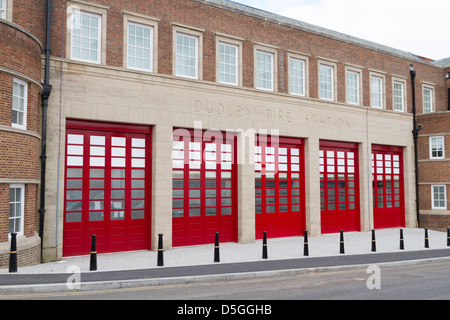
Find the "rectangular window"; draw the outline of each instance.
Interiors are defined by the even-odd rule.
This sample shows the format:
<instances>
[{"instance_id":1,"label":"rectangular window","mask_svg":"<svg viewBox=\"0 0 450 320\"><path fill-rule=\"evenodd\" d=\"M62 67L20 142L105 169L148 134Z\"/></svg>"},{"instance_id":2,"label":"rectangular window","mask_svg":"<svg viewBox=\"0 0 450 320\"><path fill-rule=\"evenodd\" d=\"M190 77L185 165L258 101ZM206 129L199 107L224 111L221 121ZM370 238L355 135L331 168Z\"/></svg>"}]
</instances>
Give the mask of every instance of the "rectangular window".
<instances>
[{"instance_id":1,"label":"rectangular window","mask_svg":"<svg viewBox=\"0 0 450 320\"><path fill-rule=\"evenodd\" d=\"M28 88L28 84L24 81L17 79L13 79L13 88L12 111L12 126L18 128L22 129L26 129L27 119L27 112Z\"/></svg>"},{"instance_id":2,"label":"rectangular window","mask_svg":"<svg viewBox=\"0 0 450 320\"><path fill-rule=\"evenodd\" d=\"M436 137L431 137L430 136L429 141L430 159L441 159L445 158L444 149L444 137L442 136L438 136Z\"/></svg>"},{"instance_id":3,"label":"rectangular window","mask_svg":"<svg viewBox=\"0 0 450 320\"><path fill-rule=\"evenodd\" d=\"M333 89L334 91L333 84L333 67L326 65L320 65L319 72L319 95L320 99L331 100L333 100Z\"/></svg>"},{"instance_id":4,"label":"rectangular window","mask_svg":"<svg viewBox=\"0 0 450 320\"><path fill-rule=\"evenodd\" d=\"M305 96L305 62L306 61L294 58L289 58L289 73L290 93L296 95Z\"/></svg>"},{"instance_id":5,"label":"rectangular window","mask_svg":"<svg viewBox=\"0 0 450 320\"><path fill-rule=\"evenodd\" d=\"M429 113L433 112L433 90L430 88L423 88L423 113Z\"/></svg>"},{"instance_id":6,"label":"rectangular window","mask_svg":"<svg viewBox=\"0 0 450 320\"><path fill-rule=\"evenodd\" d=\"M153 27L138 24L129 22L128 24L127 55L127 68L153 72L153 50L152 46L153 42Z\"/></svg>"},{"instance_id":7,"label":"rectangular window","mask_svg":"<svg viewBox=\"0 0 450 320\"><path fill-rule=\"evenodd\" d=\"M432 209L445 209L447 208L446 197L446 186L444 185L433 185L431 186L432 198Z\"/></svg>"},{"instance_id":8,"label":"rectangular window","mask_svg":"<svg viewBox=\"0 0 450 320\"><path fill-rule=\"evenodd\" d=\"M359 103L359 73L357 72L351 71L347 71L346 76L346 89L347 103L349 103L358 105Z\"/></svg>"},{"instance_id":9,"label":"rectangular window","mask_svg":"<svg viewBox=\"0 0 450 320\"><path fill-rule=\"evenodd\" d=\"M371 106L375 108L383 108L383 79L380 77L375 76L371 76Z\"/></svg>"},{"instance_id":10,"label":"rectangular window","mask_svg":"<svg viewBox=\"0 0 450 320\"><path fill-rule=\"evenodd\" d=\"M5 19L6 19L6 4L7 0L0 0L0 18Z\"/></svg>"},{"instance_id":11,"label":"rectangular window","mask_svg":"<svg viewBox=\"0 0 450 320\"><path fill-rule=\"evenodd\" d=\"M403 112L404 110L404 83L396 81L394 81L393 86L394 86L393 91L393 107L395 111L398 111Z\"/></svg>"},{"instance_id":12,"label":"rectangular window","mask_svg":"<svg viewBox=\"0 0 450 320\"><path fill-rule=\"evenodd\" d=\"M184 34L180 33L176 33L176 74L177 76L195 79L198 79L198 37Z\"/></svg>"},{"instance_id":13,"label":"rectangular window","mask_svg":"<svg viewBox=\"0 0 450 320\"><path fill-rule=\"evenodd\" d=\"M225 84L238 85L238 47L239 46L222 42L219 42L218 47L219 52L218 57L218 68L219 82Z\"/></svg>"},{"instance_id":14,"label":"rectangular window","mask_svg":"<svg viewBox=\"0 0 450 320\"><path fill-rule=\"evenodd\" d=\"M274 89L274 71L273 67L274 59L274 54L257 50L256 53L256 88L264 90L273 91Z\"/></svg>"},{"instance_id":15,"label":"rectangular window","mask_svg":"<svg viewBox=\"0 0 450 320\"><path fill-rule=\"evenodd\" d=\"M101 51L101 16L96 14L89 13L77 10L72 10L72 28L71 51L71 58L75 60L96 63L100 63Z\"/></svg>"},{"instance_id":16,"label":"rectangular window","mask_svg":"<svg viewBox=\"0 0 450 320\"><path fill-rule=\"evenodd\" d=\"M24 200L25 186L22 184L11 184L10 187L9 213L9 233L17 233L17 235L23 235L23 230L24 208Z\"/></svg>"}]
</instances>

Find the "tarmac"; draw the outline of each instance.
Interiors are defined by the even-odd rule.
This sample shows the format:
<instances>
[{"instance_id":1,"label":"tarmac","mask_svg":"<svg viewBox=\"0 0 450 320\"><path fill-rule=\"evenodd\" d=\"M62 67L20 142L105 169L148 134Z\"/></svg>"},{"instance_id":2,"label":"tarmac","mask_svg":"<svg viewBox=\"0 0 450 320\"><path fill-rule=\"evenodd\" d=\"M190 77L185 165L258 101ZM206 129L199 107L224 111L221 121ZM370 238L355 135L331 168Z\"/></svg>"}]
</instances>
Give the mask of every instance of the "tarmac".
<instances>
[{"instance_id":1,"label":"tarmac","mask_svg":"<svg viewBox=\"0 0 450 320\"><path fill-rule=\"evenodd\" d=\"M0 293L21 292L51 292L73 290L92 290L190 283L210 281L230 281L234 280L331 271L354 268L364 268L370 265L387 266L426 263L441 261L450 261L450 248L447 244L447 233L428 230L428 248L425 247L425 230L418 228L395 228L375 230L375 252L372 250L372 232L345 232L342 248L339 233L322 235L318 237L308 237L308 256L304 255L304 237L272 238L267 239L267 259L263 259L263 241L259 240L248 244L232 243L220 243L219 248L220 262L214 262L214 244L178 247L163 251L163 266L157 266L158 256L157 251L139 251L103 254L96 254L97 271L90 271L90 255L64 258L60 261L44 263L33 266L18 266L17 273L10 273L8 268L0 269ZM400 249L400 230L403 231L403 249ZM343 246L344 253L340 253Z\"/></svg>"}]
</instances>

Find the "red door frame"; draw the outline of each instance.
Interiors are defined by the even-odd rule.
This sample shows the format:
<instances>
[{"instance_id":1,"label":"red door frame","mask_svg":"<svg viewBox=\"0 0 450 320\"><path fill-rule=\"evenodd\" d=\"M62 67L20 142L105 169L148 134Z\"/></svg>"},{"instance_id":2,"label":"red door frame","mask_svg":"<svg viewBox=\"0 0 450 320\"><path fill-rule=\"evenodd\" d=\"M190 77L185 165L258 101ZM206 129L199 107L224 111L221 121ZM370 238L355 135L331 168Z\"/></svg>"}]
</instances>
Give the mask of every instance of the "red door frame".
<instances>
[{"instance_id":1,"label":"red door frame","mask_svg":"<svg viewBox=\"0 0 450 320\"><path fill-rule=\"evenodd\" d=\"M237 242L237 205L238 201L237 186L237 167L236 138L235 134L209 130L205 131L177 128L173 134L173 141L182 143L173 149L173 161L182 161L182 165L173 167L173 195L172 206L173 210L172 225L173 234L172 241L173 246L181 246L214 243L215 232L219 232L221 242ZM199 150L190 150L190 142L199 144ZM197 165L191 165L191 161L197 161ZM231 149L226 151L227 145L231 145ZM214 150L208 149L215 145Z\"/></svg>"},{"instance_id":2,"label":"red door frame","mask_svg":"<svg viewBox=\"0 0 450 320\"><path fill-rule=\"evenodd\" d=\"M98 253L146 249L150 250L151 222L151 127L147 126L66 119L66 156L64 192L64 204L63 256L68 256L89 254L91 244L91 235L96 234ZM125 185L118 188L112 185L111 171L105 169L111 168L111 136L128 139L129 142L134 138L145 139L145 152L144 156L145 166L145 178L131 178L131 170L137 169L130 166L132 159L130 143L126 144L123 158L126 164L124 181ZM94 182L95 178L90 175L90 144L87 138L94 135L105 136L104 154L105 164L104 173L103 188L90 188L90 179ZM82 146L83 150L83 165L75 166L68 166L68 138L69 134L83 135L84 139ZM104 191L103 202L103 221L89 221L89 212L95 212L95 208L90 208L90 190ZM82 194L82 198L81 221L67 221L67 216L71 213L67 206L73 201L68 198L68 191L78 191ZM124 210L113 211L122 215L121 211L125 211L123 220L111 220L111 214L111 199L117 202L124 201ZM132 199L139 201L144 201L143 219L131 219L131 212L142 214L142 210L132 210ZM82 169L82 179L73 179L68 176L68 167ZM116 201L117 197L112 197L111 193L114 189L125 194L125 198ZM81 180L78 189L71 189L67 183L72 180ZM132 190L136 190L140 194L139 190L144 191L144 198L131 198ZM138 180L144 182L132 188L132 183Z\"/></svg>"},{"instance_id":3,"label":"red door frame","mask_svg":"<svg viewBox=\"0 0 450 320\"><path fill-rule=\"evenodd\" d=\"M321 154L320 173L321 179L320 183L321 205L321 225L322 233L335 233L341 230L346 231L360 231L360 214L359 181L358 144L353 143L330 141L320 141L319 145ZM350 157L353 153L353 158Z\"/></svg>"},{"instance_id":4,"label":"red door frame","mask_svg":"<svg viewBox=\"0 0 450 320\"><path fill-rule=\"evenodd\" d=\"M255 238L260 240L263 236L263 231L267 231L267 237L271 238L295 236L302 235L305 229L305 191L304 187L305 183L304 168L304 142L302 138L274 137L262 135L257 135L255 141L255 146L262 148L260 153L255 152L255 167L255 176ZM273 153L274 161L267 161L266 147L274 148ZM299 170L292 170L292 158L299 160ZM281 162L279 153L281 148L286 149L285 160ZM298 149L300 154L296 155L292 154L293 149ZM273 168L268 168L269 165L273 165Z\"/></svg>"},{"instance_id":5,"label":"red door frame","mask_svg":"<svg viewBox=\"0 0 450 320\"><path fill-rule=\"evenodd\" d=\"M373 197L373 216L375 229L401 227L405 227L405 210L404 187L403 160L403 147L380 145L372 145L372 175Z\"/></svg>"}]
</instances>

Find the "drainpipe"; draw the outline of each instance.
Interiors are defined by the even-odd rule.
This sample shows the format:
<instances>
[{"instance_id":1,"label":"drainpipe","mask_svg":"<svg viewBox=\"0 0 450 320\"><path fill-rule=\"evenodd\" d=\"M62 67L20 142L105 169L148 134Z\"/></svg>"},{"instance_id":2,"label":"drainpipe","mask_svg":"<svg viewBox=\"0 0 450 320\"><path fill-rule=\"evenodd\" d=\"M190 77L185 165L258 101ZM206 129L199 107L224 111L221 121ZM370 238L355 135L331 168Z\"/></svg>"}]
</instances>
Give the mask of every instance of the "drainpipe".
<instances>
[{"instance_id":1,"label":"drainpipe","mask_svg":"<svg viewBox=\"0 0 450 320\"><path fill-rule=\"evenodd\" d=\"M412 90L413 115L413 129L412 134L413 132L414 148L415 173L416 205L417 223L417 227L419 227L419 220L420 222L419 213L419 194L418 171L418 163L417 146L418 134L422 127L421 125L417 127L416 122L416 114L415 91L415 80L416 72L411 63L410 70Z\"/></svg>"},{"instance_id":2,"label":"drainpipe","mask_svg":"<svg viewBox=\"0 0 450 320\"><path fill-rule=\"evenodd\" d=\"M43 243L44 227L45 205L45 188L46 166L46 161L47 157L46 153L47 133L47 115L48 101L51 93L52 87L50 84L50 75L49 69L51 49L50 43L51 35L51 18L52 2L51 0L47 0L46 17L46 36L45 59L45 77L43 85L42 100L42 106L43 110L42 117L42 134L41 157L40 155L41 163L41 170L40 193L40 205L39 212L40 216L39 231L39 235L41 239L41 258L42 260Z\"/></svg>"}]
</instances>

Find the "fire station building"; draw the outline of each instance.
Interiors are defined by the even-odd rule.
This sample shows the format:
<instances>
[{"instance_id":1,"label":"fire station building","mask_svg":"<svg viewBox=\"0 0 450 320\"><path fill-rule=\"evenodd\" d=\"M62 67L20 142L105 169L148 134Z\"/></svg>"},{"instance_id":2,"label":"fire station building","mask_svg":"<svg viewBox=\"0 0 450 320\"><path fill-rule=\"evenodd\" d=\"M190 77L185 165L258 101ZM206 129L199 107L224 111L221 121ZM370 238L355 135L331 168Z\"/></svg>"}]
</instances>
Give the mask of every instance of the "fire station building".
<instances>
[{"instance_id":1,"label":"fire station building","mask_svg":"<svg viewBox=\"0 0 450 320\"><path fill-rule=\"evenodd\" d=\"M41 69L51 89L42 124L36 119L41 129L11 125L10 120L20 122L22 87L28 87L28 102L34 99L29 94L38 90L40 99L48 86L21 72L12 73L13 65L0 67L2 78L11 88L0 93L14 98L2 108L0 135L9 135L18 143L19 136L42 148L47 163L39 168L43 181L35 171L31 177L9 178L1 171L1 241L7 242L12 204L36 210L28 230L21 238L27 239L40 232L42 260L46 261L90 253L91 235L96 234L98 253L157 249L158 234L163 234L165 248L214 243L214 233L219 231L221 242L252 243L266 231L268 237L302 236L305 229L312 236L343 231L368 231L372 229L417 226L415 160L413 131L414 110L423 129L418 136L420 166L445 163L445 143L450 127L433 128L436 115L447 118L449 81L446 76L450 68L448 61L430 61L412 54L225 0L178 0L140 1L68 0L38 1L42 7L40 29L30 30L22 16L13 15L20 0L0 0L4 4L12 5L10 21L0 19L0 26L37 34L34 46L41 51ZM446 179L432 168L421 175L420 196L425 222L431 224L440 216L440 227L448 223ZM14 164L18 168L43 161L36 155ZM35 113L34 103L28 103L28 119ZM415 82L411 81L411 64L416 72ZM30 198L21 198L17 190L25 192ZM47 24L50 37L45 38Z\"/></svg>"}]
</instances>

